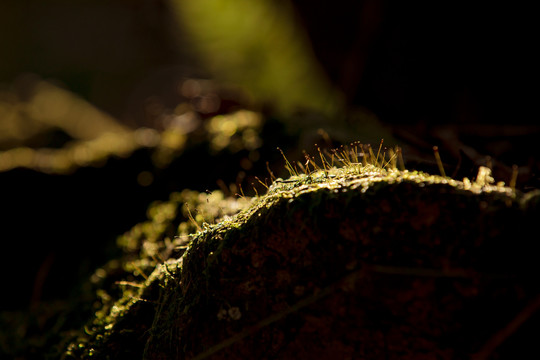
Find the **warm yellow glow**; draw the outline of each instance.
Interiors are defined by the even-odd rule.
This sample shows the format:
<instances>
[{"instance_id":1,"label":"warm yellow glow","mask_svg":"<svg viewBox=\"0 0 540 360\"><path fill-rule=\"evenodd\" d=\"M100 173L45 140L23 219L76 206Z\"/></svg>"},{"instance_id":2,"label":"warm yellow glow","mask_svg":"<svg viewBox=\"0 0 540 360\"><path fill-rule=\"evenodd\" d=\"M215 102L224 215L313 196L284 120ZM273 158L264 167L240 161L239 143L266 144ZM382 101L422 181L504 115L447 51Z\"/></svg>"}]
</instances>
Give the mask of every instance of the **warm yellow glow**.
<instances>
[{"instance_id":1,"label":"warm yellow glow","mask_svg":"<svg viewBox=\"0 0 540 360\"><path fill-rule=\"evenodd\" d=\"M31 116L42 119L46 122L54 124L58 123L61 119L65 117L70 110L72 103L70 100L70 95L58 88L43 82L36 86L36 93L29 107L29 112Z\"/></svg>"},{"instance_id":2,"label":"warm yellow glow","mask_svg":"<svg viewBox=\"0 0 540 360\"><path fill-rule=\"evenodd\" d=\"M148 128L140 128L134 131L134 138L136 143L141 146L148 147L154 147L158 145L160 141L160 134L156 130Z\"/></svg>"},{"instance_id":3,"label":"warm yellow glow","mask_svg":"<svg viewBox=\"0 0 540 360\"><path fill-rule=\"evenodd\" d=\"M259 132L262 126L262 119L260 114L250 111L242 110L232 114L216 116L209 121L206 125L208 131L211 138L211 148L218 152L228 146L233 153L242 149L253 150L258 148L262 145L262 141L259 136Z\"/></svg>"},{"instance_id":4,"label":"warm yellow glow","mask_svg":"<svg viewBox=\"0 0 540 360\"><path fill-rule=\"evenodd\" d=\"M128 157L136 150L142 147L151 148L151 155L155 165L161 168L165 167L183 152L190 133L202 127L203 121L188 103L187 107L179 105L172 114L164 116L164 132L149 128L129 129L83 100L63 89L35 78L27 91L32 95L25 99L20 99L13 93L0 91L0 171L8 171L15 168L28 168L47 173L62 174L69 174L81 167L104 165L110 157ZM208 139L211 143L212 149L221 150L227 147L234 152L243 149L253 150L261 146L262 142L258 135L263 122L260 114L249 111L239 111L232 114L214 117L206 122ZM33 148L25 146L32 137L47 139L54 132L60 130L71 136L72 140L66 139L64 144L54 144L59 148L48 148L37 145ZM204 95L210 84L203 81L194 81L184 84L192 94L198 94L197 86L207 87L203 90ZM153 181L152 174L142 172L136 180L143 186L149 186Z\"/></svg>"},{"instance_id":5,"label":"warm yellow glow","mask_svg":"<svg viewBox=\"0 0 540 360\"><path fill-rule=\"evenodd\" d=\"M4 146L5 151L0 151L0 172L19 167L31 168L48 173L69 173L78 167L82 166L103 164L108 156L127 156L136 148L143 145L136 142L132 131L120 124L114 119L72 93L35 76L27 76L24 92L30 95L26 98L19 98L15 92L0 92L0 146ZM74 139L59 149L40 148L32 149L25 146L31 138L48 134L58 128ZM155 134L148 134L139 139L147 145L154 146L159 142Z\"/></svg>"},{"instance_id":6,"label":"warm yellow glow","mask_svg":"<svg viewBox=\"0 0 540 360\"><path fill-rule=\"evenodd\" d=\"M21 147L8 151L11 155L14 167L32 167L34 158L35 150L25 147Z\"/></svg>"},{"instance_id":7,"label":"warm yellow glow","mask_svg":"<svg viewBox=\"0 0 540 360\"><path fill-rule=\"evenodd\" d=\"M0 172L8 170L13 168L13 158L10 152L6 151L7 152L0 152Z\"/></svg>"},{"instance_id":8,"label":"warm yellow glow","mask_svg":"<svg viewBox=\"0 0 540 360\"><path fill-rule=\"evenodd\" d=\"M162 139L161 146L172 149L182 149L186 141L186 136L180 131L173 129L167 129L162 134Z\"/></svg>"},{"instance_id":9,"label":"warm yellow glow","mask_svg":"<svg viewBox=\"0 0 540 360\"><path fill-rule=\"evenodd\" d=\"M187 28L194 43L218 78L244 86L260 101L273 104L278 110L287 112L308 109L331 116L341 109L342 105L341 95L332 87L315 59L307 37L300 26L295 23L292 8L286 1L254 0L201 0L193 1L173 0L172 5L183 27ZM198 93L196 83L187 81L182 87L182 92L188 94Z\"/></svg>"},{"instance_id":10,"label":"warm yellow glow","mask_svg":"<svg viewBox=\"0 0 540 360\"><path fill-rule=\"evenodd\" d=\"M45 81L39 81L32 88L34 95L27 104L27 114L36 121L51 126L57 126L76 139L93 139L105 132L117 132L126 131L128 130L111 117L102 112L89 103L70 92L60 88Z\"/></svg>"}]
</instances>

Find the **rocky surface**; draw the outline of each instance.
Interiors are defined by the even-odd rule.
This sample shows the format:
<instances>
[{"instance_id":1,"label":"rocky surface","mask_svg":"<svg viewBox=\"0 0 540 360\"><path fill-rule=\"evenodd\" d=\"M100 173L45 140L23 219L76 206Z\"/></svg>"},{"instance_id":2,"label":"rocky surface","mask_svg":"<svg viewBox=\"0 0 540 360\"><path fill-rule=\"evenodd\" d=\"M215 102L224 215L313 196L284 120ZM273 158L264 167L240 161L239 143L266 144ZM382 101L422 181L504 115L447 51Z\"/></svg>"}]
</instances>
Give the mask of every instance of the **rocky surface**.
<instances>
[{"instance_id":1,"label":"rocky surface","mask_svg":"<svg viewBox=\"0 0 540 360\"><path fill-rule=\"evenodd\" d=\"M535 278L534 240L530 235L539 212L537 193L523 194L494 182L486 168L481 170L476 180L455 181L445 177L351 163L339 169L324 165L317 171L274 181L266 195L252 199L228 200L218 193L197 195L184 191L149 212L150 220L134 228L120 240L125 256L96 272L93 279L100 294L95 317L66 348L65 358L232 359L239 358L323 358L416 359L494 358L538 354L538 349L529 341L536 332L538 321L533 315L539 306L539 288Z\"/></svg>"}]
</instances>

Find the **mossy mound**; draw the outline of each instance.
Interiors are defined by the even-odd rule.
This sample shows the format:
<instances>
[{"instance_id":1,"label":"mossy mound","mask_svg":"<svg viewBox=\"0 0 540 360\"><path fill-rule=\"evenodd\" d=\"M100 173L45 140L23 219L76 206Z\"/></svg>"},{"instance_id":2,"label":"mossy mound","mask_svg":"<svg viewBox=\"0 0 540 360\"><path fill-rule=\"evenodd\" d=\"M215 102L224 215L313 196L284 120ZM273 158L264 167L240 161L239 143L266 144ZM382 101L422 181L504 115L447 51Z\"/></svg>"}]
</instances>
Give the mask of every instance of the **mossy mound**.
<instances>
[{"instance_id":1,"label":"mossy mound","mask_svg":"<svg viewBox=\"0 0 540 360\"><path fill-rule=\"evenodd\" d=\"M200 229L183 255L172 251L143 283L124 283L124 293L102 310L87 329L87 336L80 338L68 348L72 357L172 359L193 359L300 358L439 359L500 357L539 354L534 344L528 341L535 334L539 324L532 315L538 307L540 288L536 280L535 240L529 235L539 214L538 195L524 195L505 187L492 185L490 177L484 174L475 181L456 181L426 174L355 165L340 169L330 169L274 182L268 192L236 215Z\"/></svg>"}]
</instances>

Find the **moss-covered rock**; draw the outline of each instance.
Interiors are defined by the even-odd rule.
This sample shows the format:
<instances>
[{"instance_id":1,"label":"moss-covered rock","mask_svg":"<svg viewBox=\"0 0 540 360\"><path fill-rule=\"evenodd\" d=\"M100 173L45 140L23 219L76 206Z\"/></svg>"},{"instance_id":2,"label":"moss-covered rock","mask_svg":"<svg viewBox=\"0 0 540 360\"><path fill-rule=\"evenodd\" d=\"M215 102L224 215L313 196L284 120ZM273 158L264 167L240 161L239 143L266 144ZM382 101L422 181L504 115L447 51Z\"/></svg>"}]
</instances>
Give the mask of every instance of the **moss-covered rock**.
<instances>
[{"instance_id":1,"label":"moss-covered rock","mask_svg":"<svg viewBox=\"0 0 540 360\"><path fill-rule=\"evenodd\" d=\"M531 316L538 307L540 287L536 281L534 223L538 217L538 194L524 195L506 187L493 185L489 174L484 171L475 181L457 181L427 174L351 164L339 169L325 167L320 171L283 180L277 179L265 195L243 204L238 215L222 217L215 225L200 225L184 253L181 242L186 238L142 236L139 244L122 240L132 251L153 248L145 242L152 241L154 250L118 262L122 274L111 283L112 269L102 270L102 281L122 287L116 296L103 295L97 315L82 335L68 347L66 357L87 358L207 359L285 358L454 359L476 355L480 358L528 355L537 350L527 339L537 332L538 320ZM205 218L195 219L190 210L180 223L201 223ZM139 283L135 273L154 269L152 274ZM179 212L181 204L178 200L169 212ZM211 204L208 197L197 204ZM235 211L221 210L223 216ZM156 217L147 224L156 224Z\"/></svg>"}]
</instances>

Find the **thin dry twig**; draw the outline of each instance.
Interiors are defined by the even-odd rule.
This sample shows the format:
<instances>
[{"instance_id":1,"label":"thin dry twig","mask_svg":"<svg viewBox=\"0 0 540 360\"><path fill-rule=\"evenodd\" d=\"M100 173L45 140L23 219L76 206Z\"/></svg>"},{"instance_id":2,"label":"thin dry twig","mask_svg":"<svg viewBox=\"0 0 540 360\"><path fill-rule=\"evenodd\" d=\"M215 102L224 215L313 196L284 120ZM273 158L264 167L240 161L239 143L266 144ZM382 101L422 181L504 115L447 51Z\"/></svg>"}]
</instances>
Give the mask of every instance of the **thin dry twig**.
<instances>
[{"instance_id":1,"label":"thin dry twig","mask_svg":"<svg viewBox=\"0 0 540 360\"><path fill-rule=\"evenodd\" d=\"M476 360L484 360L489 358L502 343L518 330L521 325L522 325L540 309L540 294L521 311L503 328L492 336L484 345L481 350L471 356L471 359Z\"/></svg>"}]
</instances>

